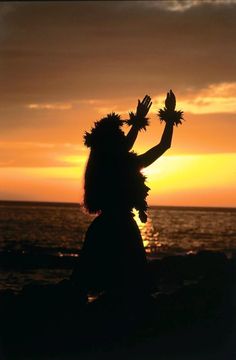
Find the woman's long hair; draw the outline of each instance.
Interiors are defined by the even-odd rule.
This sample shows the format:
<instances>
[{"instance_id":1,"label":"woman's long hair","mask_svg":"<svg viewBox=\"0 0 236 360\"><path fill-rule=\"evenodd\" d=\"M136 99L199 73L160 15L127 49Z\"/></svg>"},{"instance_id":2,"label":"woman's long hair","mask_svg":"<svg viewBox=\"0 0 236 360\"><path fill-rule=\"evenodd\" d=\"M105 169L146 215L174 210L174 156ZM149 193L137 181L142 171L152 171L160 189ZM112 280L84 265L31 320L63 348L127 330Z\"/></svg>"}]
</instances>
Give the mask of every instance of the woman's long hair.
<instances>
[{"instance_id":1,"label":"woman's long hair","mask_svg":"<svg viewBox=\"0 0 236 360\"><path fill-rule=\"evenodd\" d=\"M84 207L91 213L98 213L102 211L130 211L135 207L139 212L140 219L145 222L147 217L146 214L147 207L146 198L149 189L145 184L145 177L140 171L137 154L128 151L125 134L120 128L124 122L120 120L120 116L113 113L95 123L90 133L85 132L85 145L91 149L85 172L84 195Z\"/></svg>"}]
</instances>

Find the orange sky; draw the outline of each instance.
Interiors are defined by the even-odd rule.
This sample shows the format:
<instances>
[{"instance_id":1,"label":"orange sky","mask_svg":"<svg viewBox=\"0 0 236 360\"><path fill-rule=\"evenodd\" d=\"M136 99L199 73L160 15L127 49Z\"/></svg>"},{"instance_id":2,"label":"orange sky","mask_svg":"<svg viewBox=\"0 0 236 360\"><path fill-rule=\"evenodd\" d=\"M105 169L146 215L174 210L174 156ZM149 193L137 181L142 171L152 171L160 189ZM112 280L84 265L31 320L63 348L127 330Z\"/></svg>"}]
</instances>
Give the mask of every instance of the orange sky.
<instances>
[{"instance_id":1,"label":"orange sky","mask_svg":"<svg viewBox=\"0 0 236 360\"><path fill-rule=\"evenodd\" d=\"M184 110L186 120L183 125L175 129L172 147L166 154L145 170L151 190L148 200L149 204L168 205L213 206L236 206L235 177L236 151L235 141L236 127L236 50L234 45L236 33L236 2L188 1L184 2L172 1L134 1L116 2L91 1L87 2L44 2L0 3L1 49L0 72L1 77L0 102L0 124L1 128L0 149L0 199L9 200L70 201L77 202L82 200L83 186L83 173L89 151L83 145L83 133L91 127L95 121L112 111L120 113L126 119L129 111L136 109L137 99L149 94L154 100L150 115L151 126L145 132L141 132L133 150L140 153L159 142L163 128L156 115L158 108L162 107L166 92L171 88L176 92L177 108Z\"/></svg>"}]
</instances>

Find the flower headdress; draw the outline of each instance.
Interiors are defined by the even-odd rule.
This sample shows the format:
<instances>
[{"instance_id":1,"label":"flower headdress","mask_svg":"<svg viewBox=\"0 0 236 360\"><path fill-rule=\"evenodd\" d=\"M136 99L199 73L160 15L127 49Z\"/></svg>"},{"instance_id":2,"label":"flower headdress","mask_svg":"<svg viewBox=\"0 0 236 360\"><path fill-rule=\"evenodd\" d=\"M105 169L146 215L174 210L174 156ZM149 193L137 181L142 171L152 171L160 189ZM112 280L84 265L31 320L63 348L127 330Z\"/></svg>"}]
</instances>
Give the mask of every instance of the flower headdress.
<instances>
[{"instance_id":1,"label":"flower headdress","mask_svg":"<svg viewBox=\"0 0 236 360\"><path fill-rule=\"evenodd\" d=\"M109 114L105 117L100 120L95 122L93 127L90 132L85 132L84 139L84 143L87 147L91 148L97 145L100 146L106 141L107 142L110 137L114 134L120 133L124 134L121 128L125 123L129 126L136 126L140 130L145 129L149 125L148 118L144 117L138 117L132 112L129 113L130 118L127 120L121 120L120 115L113 112Z\"/></svg>"},{"instance_id":2,"label":"flower headdress","mask_svg":"<svg viewBox=\"0 0 236 360\"><path fill-rule=\"evenodd\" d=\"M111 135L118 132L122 132L123 131L119 128L122 127L125 122L126 121L124 121L120 119L120 115L114 113L114 112L109 114L105 117L100 120L101 121L95 121L94 126L91 130L91 132L85 132L84 139L84 144L88 147L93 147L97 145L101 145L103 141Z\"/></svg>"}]
</instances>

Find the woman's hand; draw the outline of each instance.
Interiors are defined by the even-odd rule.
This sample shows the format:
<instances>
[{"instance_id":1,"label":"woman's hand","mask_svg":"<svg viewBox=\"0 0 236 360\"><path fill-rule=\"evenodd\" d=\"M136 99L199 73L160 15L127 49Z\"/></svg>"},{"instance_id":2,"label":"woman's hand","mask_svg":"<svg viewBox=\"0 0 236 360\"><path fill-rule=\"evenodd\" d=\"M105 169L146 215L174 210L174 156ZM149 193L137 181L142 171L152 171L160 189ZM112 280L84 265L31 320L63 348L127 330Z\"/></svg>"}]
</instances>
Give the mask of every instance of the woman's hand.
<instances>
[{"instance_id":1,"label":"woman's hand","mask_svg":"<svg viewBox=\"0 0 236 360\"><path fill-rule=\"evenodd\" d=\"M139 99L138 102L136 113L137 118L144 118L147 114L148 113L150 108L152 104L151 99L147 94L143 99L141 103Z\"/></svg>"},{"instance_id":2,"label":"woman's hand","mask_svg":"<svg viewBox=\"0 0 236 360\"><path fill-rule=\"evenodd\" d=\"M174 111L176 106L176 99L174 94L171 89L167 94L167 96L165 100L165 106L168 111Z\"/></svg>"},{"instance_id":3,"label":"woman's hand","mask_svg":"<svg viewBox=\"0 0 236 360\"><path fill-rule=\"evenodd\" d=\"M125 122L130 126L132 126L129 132L126 137L127 141L127 148L129 151L132 147L137 137L138 132L143 129L146 130L146 128L149 124L148 119L146 116L152 104L151 99L147 94L143 99L141 103L139 99L138 102L137 109L135 114L132 112L129 113L130 119Z\"/></svg>"},{"instance_id":4,"label":"woman's hand","mask_svg":"<svg viewBox=\"0 0 236 360\"><path fill-rule=\"evenodd\" d=\"M182 124L183 116L183 111L180 110L178 111L175 110L176 104L176 99L174 94L171 89L167 94L165 101L165 105L164 109L160 109L158 113L159 119L160 117L161 122L164 121L170 125L174 125L178 126L178 124Z\"/></svg>"}]
</instances>

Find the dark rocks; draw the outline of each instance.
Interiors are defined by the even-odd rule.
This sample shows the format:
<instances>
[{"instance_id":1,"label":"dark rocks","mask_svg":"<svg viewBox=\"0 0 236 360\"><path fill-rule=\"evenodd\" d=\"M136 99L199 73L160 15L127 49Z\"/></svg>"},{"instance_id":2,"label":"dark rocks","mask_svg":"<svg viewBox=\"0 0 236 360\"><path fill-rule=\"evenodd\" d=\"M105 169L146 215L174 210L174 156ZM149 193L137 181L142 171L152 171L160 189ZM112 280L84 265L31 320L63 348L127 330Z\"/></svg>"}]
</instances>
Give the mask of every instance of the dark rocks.
<instances>
[{"instance_id":1,"label":"dark rocks","mask_svg":"<svg viewBox=\"0 0 236 360\"><path fill-rule=\"evenodd\" d=\"M43 355L47 354L72 353L80 354L89 350L92 343L95 350L126 342L131 343L151 336L158 337L162 336L179 338L189 329L190 342L199 338L199 342L205 343L206 329L209 329L208 335L208 345L214 348L215 339L220 336L223 342L231 341L231 335L236 329L235 323L236 315L236 259L227 259L224 254L204 251L194 255L170 257L150 262L149 267L149 274L152 280L152 294L148 296L140 293L109 293L98 294L93 302L87 302L87 298L81 298L76 288L70 280L64 280L57 284L44 286L36 284L32 284L23 288L20 294L15 295L10 292L0 294L2 334L6 352L10 358L25 356L32 357L36 350Z\"/></svg>"}]
</instances>

